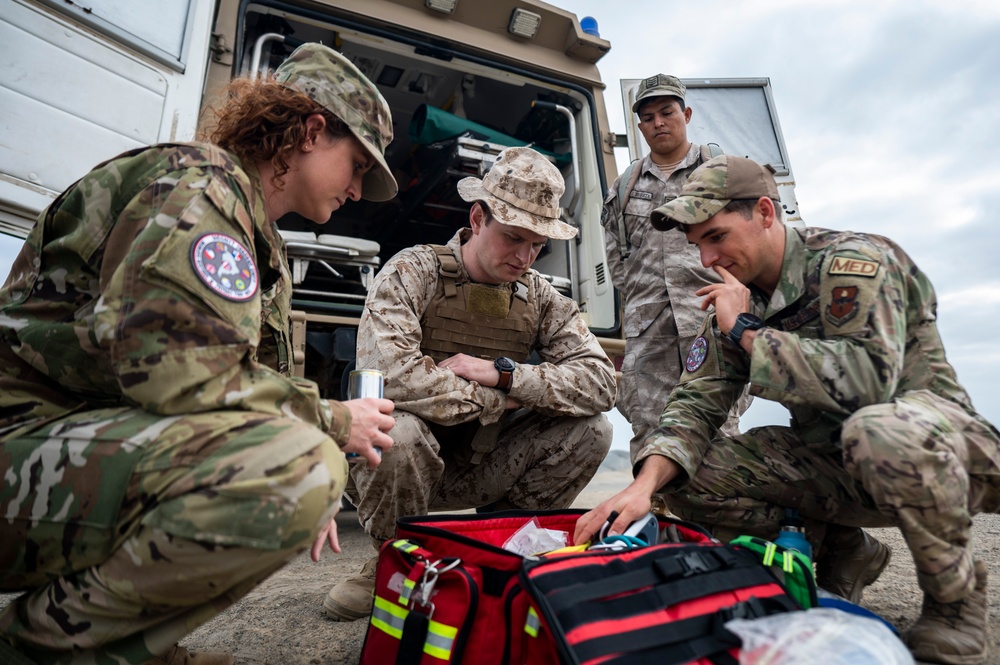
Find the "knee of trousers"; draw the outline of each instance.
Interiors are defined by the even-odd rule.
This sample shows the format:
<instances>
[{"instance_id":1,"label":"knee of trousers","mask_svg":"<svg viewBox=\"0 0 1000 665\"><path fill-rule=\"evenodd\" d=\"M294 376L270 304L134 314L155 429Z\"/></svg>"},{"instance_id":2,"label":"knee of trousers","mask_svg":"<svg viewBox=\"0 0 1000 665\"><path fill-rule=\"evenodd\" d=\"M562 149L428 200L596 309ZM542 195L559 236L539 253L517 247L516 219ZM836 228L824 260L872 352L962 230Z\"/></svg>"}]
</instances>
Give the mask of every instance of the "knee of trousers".
<instances>
[{"instance_id":1,"label":"knee of trousers","mask_svg":"<svg viewBox=\"0 0 1000 665\"><path fill-rule=\"evenodd\" d=\"M351 473L355 480L359 491L363 496L370 486L386 482L404 481L415 478L427 480L440 478L444 470L444 463L439 454L439 446L428 426L421 418L410 413L396 410L392 415L395 419L395 424L389 434L393 441L393 446L383 452L380 464L376 469L370 469L364 464L352 465Z\"/></svg>"},{"instance_id":2,"label":"knee of trousers","mask_svg":"<svg viewBox=\"0 0 1000 665\"><path fill-rule=\"evenodd\" d=\"M935 414L928 414L923 405L906 403L901 399L893 402L870 405L857 410L842 425L841 438L845 468L857 478L860 468L871 465L890 464L903 460L911 460L934 447L926 445L929 439L936 439L951 433L951 427L937 419ZM920 416L931 415L931 419Z\"/></svg>"},{"instance_id":3,"label":"knee of trousers","mask_svg":"<svg viewBox=\"0 0 1000 665\"><path fill-rule=\"evenodd\" d=\"M222 457L204 460L191 471L192 475L219 474L218 480L203 486L184 493L176 494L143 518L143 523L180 537L221 545L249 547L265 550L301 550L311 545L316 535L337 508L346 483L348 469L344 454L333 439L312 425L285 418L275 418L237 431L225 447Z\"/></svg>"},{"instance_id":4,"label":"knee of trousers","mask_svg":"<svg viewBox=\"0 0 1000 665\"><path fill-rule=\"evenodd\" d=\"M861 408L844 422L841 435L844 465L849 474L858 479L877 500L903 505L916 500L927 501L932 494L938 503L954 503L964 497L968 489L967 459L960 433L946 417L923 400L900 397L890 403L873 405Z\"/></svg>"},{"instance_id":5,"label":"knee of trousers","mask_svg":"<svg viewBox=\"0 0 1000 665\"><path fill-rule=\"evenodd\" d=\"M857 410L844 421L841 431L841 438L845 453L845 461L849 460L856 464L869 459L880 459L887 442L883 436L887 428L897 424L892 403L870 405Z\"/></svg>"},{"instance_id":6,"label":"knee of trousers","mask_svg":"<svg viewBox=\"0 0 1000 665\"><path fill-rule=\"evenodd\" d=\"M605 458L610 448L613 437L613 427L609 420L602 413L585 418L573 418L574 423L566 439L573 442L574 455L583 467L593 463L595 470Z\"/></svg>"}]
</instances>

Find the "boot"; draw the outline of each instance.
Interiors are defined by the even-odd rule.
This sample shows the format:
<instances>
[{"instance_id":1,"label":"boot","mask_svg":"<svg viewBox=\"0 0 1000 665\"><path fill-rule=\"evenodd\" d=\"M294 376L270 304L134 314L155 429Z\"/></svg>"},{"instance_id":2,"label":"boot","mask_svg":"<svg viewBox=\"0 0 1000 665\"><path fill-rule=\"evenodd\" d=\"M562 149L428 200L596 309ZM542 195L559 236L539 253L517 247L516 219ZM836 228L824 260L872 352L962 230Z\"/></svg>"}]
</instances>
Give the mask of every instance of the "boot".
<instances>
[{"instance_id":1,"label":"boot","mask_svg":"<svg viewBox=\"0 0 1000 665\"><path fill-rule=\"evenodd\" d=\"M816 582L818 587L838 595L855 604L860 604L864 587L875 582L887 566L891 558L891 549L858 527L845 527L830 525L824 543L824 552L816 561Z\"/></svg>"},{"instance_id":2,"label":"boot","mask_svg":"<svg viewBox=\"0 0 1000 665\"><path fill-rule=\"evenodd\" d=\"M921 615L906 636L906 643L916 660L953 665L971 665L983 662L987 651L987 624L988 618L987 579L988 569L983 561L975 561L974 566L976 582L974 590L961 600L950 603L941 603L925 592Z\"/></svg>"},{"instance_id":3,"label":"boot","mask_svg":"<svg viewBox=\"0 0 1000 665\"><path fill-rule=\"evenodd\" d=\"M233 665L233 660L228 654L205 652L190 652L185 648L175 644L167 651L149 661L147 665Z\"/></svg>"},{"instance_id":4,"label":"boot","mask_svg":"<svg viewBox=\"0 0 1000 665\"><path fill-rule=\"evenodd\" d=\"M358 574L343 581L334 586L329 592L323 603L324 610L329 618L338 621L352 621L363 618L371 614L374 602L375 579L378 557L376 555L366 563Z\"/></svg>"}]
</instances>

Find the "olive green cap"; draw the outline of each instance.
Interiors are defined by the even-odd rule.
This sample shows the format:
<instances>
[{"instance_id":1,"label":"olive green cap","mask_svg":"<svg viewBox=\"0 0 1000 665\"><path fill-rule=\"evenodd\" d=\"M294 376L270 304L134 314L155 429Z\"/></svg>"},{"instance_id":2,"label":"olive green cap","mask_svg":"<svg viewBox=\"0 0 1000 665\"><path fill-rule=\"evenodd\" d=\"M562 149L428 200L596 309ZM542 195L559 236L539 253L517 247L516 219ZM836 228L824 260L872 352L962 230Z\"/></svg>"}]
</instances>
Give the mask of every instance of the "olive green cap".
<instances>
[{"instance_id":1,"label":"olive green cap","mask_svg":"<svg viewBox=\"0 0 1000 665\"><path fill-rule=\"evenodd\" d=\"M722 155L706 162L694 170L682 188L678 196L653 211L650 216L652 226L661 231L671 230L678 224L695 225L706 221L719 212L733 199L757 199L767 197L775 201L780 200L773 174L775 170L769 165L761 165L749 159L730 155Z\"/></svg>"},{"instance_id":2,"label":"olive green cap","mask_svg":"<svg viewBox=\"0 0 1000 665\"><path fill-rule=\"evenodd\" d=\"M331 112L345 124L376 161L376 165L366 173L362 182L362 198L373 201L383 201L394 198L399 188L383 155L393 137L391 112L387 103L376 87L356 66L335 50L317 43L306 43L296 49L275 72L275 79L287 87L300 91Z\"/></svg>"}]
</instances>

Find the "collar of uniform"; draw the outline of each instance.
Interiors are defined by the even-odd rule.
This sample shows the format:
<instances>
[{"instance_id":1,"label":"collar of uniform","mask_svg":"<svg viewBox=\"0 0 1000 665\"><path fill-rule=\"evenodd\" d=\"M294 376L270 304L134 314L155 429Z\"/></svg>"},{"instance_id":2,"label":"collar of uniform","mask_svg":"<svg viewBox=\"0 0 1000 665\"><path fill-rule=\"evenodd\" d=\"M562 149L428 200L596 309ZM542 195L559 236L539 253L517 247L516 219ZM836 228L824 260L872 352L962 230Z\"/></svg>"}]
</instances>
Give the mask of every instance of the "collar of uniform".
<instances>
[{"instance_id":1,"label":"collar of uniform","mask_svg":"<svg viewBox=\"0 0 1000 665\"><path fill-rule=\"evenodd\" d=\"M671 175L687 168L695 164L701 156L701 146L691 142L688 152L681 161ZM648 174L657 179L664 182L668 179L659 167L652 159L651 154L647 154L644 158L641 165L643 174Z\"/></svg>"},{"instance_id":2,"label":"collar of uniform","mask_svg":"<svg viewBox=\"0 0 1000 665\"><path fill-rule=\"evenodd\" d=\"M260 174L254 163L243 164L234 154L232 159L236 160L246 174L252 186L253 200L249 202L254 215L255 220L267 220L266 211L264 205L264 193Z\"/></svg>"},{"instance_id":3,"label":"collar of uniform","mask_svg":"<svg viewBox=\"0 0 1000 665\"><path fill-rule=\"evenodd\" d=\"M794 228L785 225L785 247L780 280L768 303L765 319L770 317L796 301L804 294L805 289L804 272L806 260L806 246L801 236Z\"/></svg>"},{"instance_id":4,"label":"collar of uniform","mask_svg":"<svg viewBox=\"0 0 1000 665\"><path fill-rule=\"evenodd\" d=\"M234 154L230 153L232 158L242 169L251 185L252 200L248 202L254 218L254 224L260 227L260 232L268 242L267 250L270 255L266 257L258 256L258 263L262 257L266 259L266 264L277 270L287 272L287 260L284 242L280 235L276 222L268 219L264 204L264 193L260 174L254 163L250 162L245 164ZM233 176L239 177L237 173Z\"/></svg>"},{"instance_id":5,"label":"collar of uniform","mask_svg":"<svg viewBox=\"0 0 1000 665\"><path fill-rule=\"evenodd\" d=\"M456 258L459 266L459 281L472 281L465 268L462 256L461 246L467 242L472 236L472 229L468 227L464 227L459 229L451 239L445 244Z\"/></svg>"}]
</instances>

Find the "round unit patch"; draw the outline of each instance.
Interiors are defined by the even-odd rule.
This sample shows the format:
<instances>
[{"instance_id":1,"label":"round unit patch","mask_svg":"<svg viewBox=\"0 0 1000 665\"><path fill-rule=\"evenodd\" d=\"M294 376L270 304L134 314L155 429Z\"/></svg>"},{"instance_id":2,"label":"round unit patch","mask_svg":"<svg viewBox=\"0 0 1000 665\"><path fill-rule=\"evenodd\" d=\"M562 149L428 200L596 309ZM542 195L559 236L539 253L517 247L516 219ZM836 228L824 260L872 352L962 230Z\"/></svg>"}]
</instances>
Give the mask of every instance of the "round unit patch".
<instances>
[{"instance_id":1,"label":"round unit patch","mask_svg":"<svg viewBox=\"0 0 1000 665\"><path fill-rule=\"evenodd\" d=\"M692 373L699 369L703 364L707 356L708 348L708 342L704 336L699 336L692 344L685 362L685 367L688 372Z\"/></svg>"},{"instance_id":2,"label":"round unit patch","mask_svg":"<svg viewBox=\"0 0 1000 665\"><path fill-rule=\"evenodd\" d=\"M239 242L230 236L219 233L209 233L200 237L192 244L191 255L192 264L196 274L212 291L229 300L239 302L250 300L255 295L258 284L258 270L248 250Z\"/></svg>"}]
</instances>

